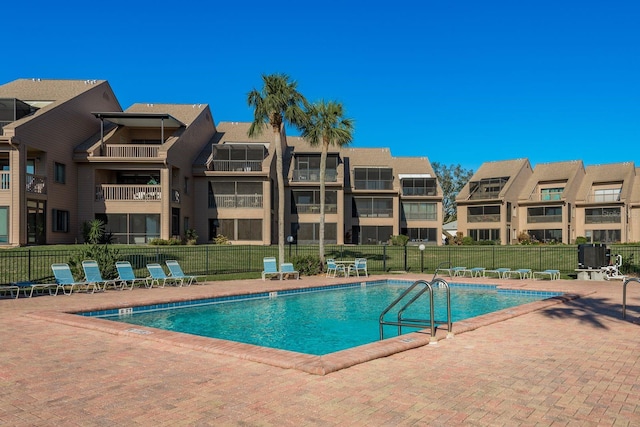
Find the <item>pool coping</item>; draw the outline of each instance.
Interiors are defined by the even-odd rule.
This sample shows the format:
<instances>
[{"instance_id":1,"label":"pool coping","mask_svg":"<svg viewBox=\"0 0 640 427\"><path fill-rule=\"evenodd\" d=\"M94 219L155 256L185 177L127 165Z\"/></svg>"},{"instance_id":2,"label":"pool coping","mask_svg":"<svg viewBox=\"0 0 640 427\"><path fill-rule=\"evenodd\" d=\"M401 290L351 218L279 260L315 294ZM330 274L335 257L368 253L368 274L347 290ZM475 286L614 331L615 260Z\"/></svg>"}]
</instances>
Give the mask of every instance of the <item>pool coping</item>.
<instances>
[{"instance_id":1,"label":"pool coping","mask_svg":"<svg viewBox=\"0 0 640 427\"><path fill-rule=\"evenodd\" d=\"M287 369L293 369L316 375L324 375L359 364L427 345L437 346L439 340L452 338L456 335L474 330L480 327L503 321L575 299L592 293L568 293L513 307L453 323L452 335L445 330L437 327L435 339L432 339L428 330L414 332L320 356L313 355L200 336L117 322L95 317L89 317L70 312L50 310L30 313L26 316L116 335L121 335L159 342L193 350L228 356ZM83 312L109 310L121 308L113 303L100 306L87 307ZM144 305L150 305L193 300L196 298L178 297L150 303ZM521 291L517 286L497 285L497 289ZM254 293L237 291L215 296L249 295ZM308 289L305 285L296 289ZM331 287L328 285L317 288Z\"/></svg>"}]
</instances>

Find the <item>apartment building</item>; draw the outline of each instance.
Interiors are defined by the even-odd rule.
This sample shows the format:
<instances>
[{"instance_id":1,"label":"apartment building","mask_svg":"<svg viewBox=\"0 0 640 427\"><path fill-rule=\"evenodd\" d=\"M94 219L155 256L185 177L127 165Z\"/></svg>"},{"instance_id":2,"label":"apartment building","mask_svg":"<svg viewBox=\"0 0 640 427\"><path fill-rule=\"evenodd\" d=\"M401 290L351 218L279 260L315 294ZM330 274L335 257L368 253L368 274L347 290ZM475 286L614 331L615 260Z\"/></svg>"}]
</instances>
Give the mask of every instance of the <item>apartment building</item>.
<instances>
[{"instance_id":1,"label":"apartment building","mask_svg":"<svg viewBox=\"0 0 640 427\"><path fill-rule=\"evenodd\" d=\"M56 244L82 242L82 224L94 219L104 220L107 229L118 243L143 244L157 238L183 237L188 229L195 229L199 243L206 243L221 235L238 244L270 245L277 241L278 198L274 140L271 129L266 126L261 136L247 137L250 123L222 122L216 126L208 104L134 104L123 111L107 81L93 81L22 79L0 86L0 245ZM427 158L393 157L388 149L332 147L327 158L325 206L325 242L341 244L386 244L392 235L407 234L414 243L441 244L442 192ZM285 233L301 244L319 242L320 196L320 147L312 147L300 137L288 137L283 143L285 174Z\"/></svg>"},{"instance_id":2,"label":"apartment building","mask_svg":"<svg viewBox=\"0 0 640 427\"><path fill-rule=\"evenodd\" d=\"M458 230L476 240L495 240L502 244L517 243L518 234L525 232L534 242L553 243L575 243L577 237L584 237L589 242L614 243L640 241L640 181L637 168L631 163L619 163L584 167L582 161L557 162L538 164L532 172L527 161L485 162L458 196ZM519 180L511 180L515 175L524 184L516 184ZM503 229L508 232L507 239L503 238Z\"/></svg>"},{"instance_id":3,"label":"apartment building","mask_svg":"<svg viewBox=\"0 0 640 427\"><path fill-rule=\"evenodd\" d=\"M458 232L471 237L476 241L490 240L506 244L516 242L519 231L518 227L517 208L520 195L532 176L533 171L527 159L512 160L483 163L467 184L462 189L456 197Z\"/></svg>"},{"instance_id":4,"label":"apartment building","mask_svg":"<svg viewBox=\"0 0 640 427\"><path fill-rule=\"evenodd\" d=\"M90 111L122 111L120 106L108 82L101 80L66 80L20 79L0 86L0 183L0 244L10 245L72 243L77 240L80 223L77 214L78 206L85 202L79 200L77 188L83 180L73 159L74 148L100 130L100 120L92 115Z\"/></svg>"},{"instance_id":5,"label":"apartment building","mask_svg":"<svg viewBox=\"0 0 640 427\"><path fill-rule=\"evenodd\" d=\"M569 161L538 164L523 189L517 203L517 219L514 223L518 232L526 232L533 242L542 242L567 243L575 240L576 235L575 206L581 185L586 173L582 161Z\"/></svg>"}]
</instances>

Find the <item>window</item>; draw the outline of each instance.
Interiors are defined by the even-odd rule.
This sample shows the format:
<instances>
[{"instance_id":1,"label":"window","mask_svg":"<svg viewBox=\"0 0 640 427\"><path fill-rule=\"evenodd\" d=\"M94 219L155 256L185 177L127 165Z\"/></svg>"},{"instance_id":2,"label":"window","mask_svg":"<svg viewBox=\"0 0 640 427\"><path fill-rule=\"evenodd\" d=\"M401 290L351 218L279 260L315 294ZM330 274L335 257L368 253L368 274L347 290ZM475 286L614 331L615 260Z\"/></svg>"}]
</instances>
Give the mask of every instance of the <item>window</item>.
<instances>
[{"instance_id":1,"label":"window","mask_svg":"<svg viewBox=\"0 0 640 427\"><path fill-rule=\"evenodd\" d=\"M65 233L69 232L70 215L69 211L53 209L52 212L52 231L55 232L65 232Z\"/></svg>"},{"instance_id":2,"label":"window","mask_svg":"<svg viewBox=\"0 0 640 427\"><path fill-rule=\"evenodd\" d=\"M315 244L319 242L319 223L294 223L292 226L292 234L299 245L300 244ZM324 243L333 244L337 243L337 223L325 223L325 230Z\"/></svg>"},{"instance_id":3,"label":"window","mask_svg":"<svg viewBox=\"0 0 640 427\"><path fill-rule=\"evenodd\" d=\"M188 177L184 177L184 186L183 191L185 195L189 194L189 179Z\"/></svg>"},{"instance_id":4,"label":"window","mask_svg":"<svg viewBox=\"0 0 640 427\"><path fill-rule=\"evenodd\" d=\"M473 238L474 241L500 241L500 229L469 229L469 236Z\"/></svg>"},{"instance_id":5,"label":"window","mask_svg":"<svg viewBox=\"0 0 640 427\"><path fill-rule=\"evenodd\" d=\"M246 181L210 181L208 191L208 208L263 208L263 186L262 182Z\"/></svg>"},{"instance_id":6,"label":"window","mask_svg":"<svg viewBox=\"0 0 640 427\"><path fill-rule=\"evenodd\" d=\"M585 209L585 224L608 223L621 223L621 210L618 206L614 208L589 208Z\"/></svg>"},{"instance_id":7,"label":"window","mask_svg":"<svg viewBox=\"0 0 640 427\"><path fill-rule=\"evenodd\" d=\"M302 181L319 182L320 168L320 155L296 155L295 160L295 166L293 178L294 181ZM338 157L334 155L328 155L326 160L325 177L325 182L333 182L337 181L337 173Z\"/></svg>"},{"instance_id":8,"label":"window","mask_svg":"<svg viewBox=\"0 0 640 427\"><path fill-rule=\"evenodd\" d=\"M393 233L393 226L361 226L359 230L359 235L358 244L367 244L371 245L382 244L388 242L390 238Z\"/></svg>"},{"instance_id":9,"label":"window","mask_svg":"<svg viewBox=\"0 0 640 427\"><path fill-rule=\"evenodd\" d=\"M402 220L437 220L436 203L416 202L402 202Z\"/></svg>"},{"instance_id":10,"label":"window","mask_svg":"<svg viewBox=\"0 0 640 427\"><path fill-rule=\"evenodd\" d=\"M380 198L358 197L352 198L352 217L376 217L391 218L393 215L393 198Z\"/></svg>"},{"instance_id":11,"label":"window","mask_svg":"<svg viewBox=\"0 0 640 427\"><path fill-rule=\"evenodd\" d=\"M54 182L64 184L66 181L66 166L63 164L56 162L54 164Z\"/></svg>"},{"instance_id":12,"label":"window","mask_svg":"<svg viewBox=\"0 0 640 427\"><path fill-rule=\"evenodd\" d=\"M621 230L585 230L585 236L589 242L594 243L617 243L621 242Z\"/></svg>"},{"instance_id":13,"label":"window","mask_svg":"<svg viewBox=\"0 0 640 427\"><path fill-rule=\"evenodd\" d=\"M401 228L401 234L409 237L410 241L415 242L431 242L437 244L436 236L437 236L437 228Z\"/></svg>"},{"instance_id":14,"label":"window","mask_svg":"<svg viewBox=\"0 0 640 427\"><path fill-rule=\"evenodd\" d=\"M9 220L9 206L4 206L0 208L0 243L8 243L9 239L8 240Z\"/></svg>"},{"instance_id":15,"label":"window","mask_svg":"<svg viewBox=\"0 0 640 427\"><path fill-rule=\"evenodd\" d=\"M470 222L500 222L500 205L489 205L487 206L482 206L468 207L467 214L468 214L467 221Z\"/></svg>"},{"instance_id":16,"label":"window","mask_svg":"<svg viewBox=\"0 0 640 427\"><path fill-rule=\"evenodd\" d=\"M402 196L436 196L436 180L433 178L403 178L402 181Z\"/></svg>"},{"instance_id":17,"label":"window","mask_svg":"<svg viewBox=\"0 0 640 427\"><path fill-rule=\"evenodd\" d=\"M562 229L544 229L542 230L529 230L528 233L530 236L532 242L555 243L562 243Z\"/></svg>"},{"instance_id":18,"label":"window","mask_svg":"<svg viewBox=\"0 0 640 427\"><path fill-rule=\"evenodd\" d=\"M482 199L497 198L509 179L509 177L502 177L498 178L493 178L481 179L480 181L470 182L470 199Z\"/></svg>"},{"instance_id":19,"label":"window","mask_svg":"<svg viewBox=\"0 0 640 427\"><path fill-rule=\"evenodd\" d=\"M527 222L530 223L557 222L562 222L562 207L558 206L554 207L550 206L551 207L536 207L527 209Z\"/></svg>"},{"instance_id":20,"label":"window","mask_svg":"<svg viewBox=\"0 0 640 427\"><path fill-rule=\"evenodd\" d=\"M209 232L210 236L214 237L221 235L230 240L262 241L262 219L210 219L209 224Z\"/></svg>"},{"instance_id":21,"label":"window","mask_svg":"<svg viewBox=\"0 0 640 427\"><path fill-rule=\"evenodd\" d=\"M354 171L355 189L360 190L389 190L393 188L393 173L391 168L355 168Z\"/></svg>"},{"instance_id":22,"label":"window","mask_svg":"<svg viewBox=\"0 0 640 427\"><path fill-rule=\"evenodd\" d=\"M559 187L557 188L547 188L541 189L541 201L559 200L561 199L564 188L563 187Z\"/></svg>"},{"instance_id":23,"label":"window","mask_svg":"<svg viewBox=\"0 0 640 427\"><path fill-rule=\"evenodd\" d=\"M314 213L320 213L320 190L292 190L291 195L291 214ZM325 191L325 213L337 213L337 191Z\"/></svg>"},{"instance_id":24,"label":"window","mask_svg":"<svg viewBox=\"0 0 640 427\"><path fill-rule=\"evenodd\" d=\"M136 244L147 243L152 240L160 237L160 214L97 214L96 219L102 220L105 224L106 231L112 233L115 242L121 243Z\"/></svg>"}]
</instances>

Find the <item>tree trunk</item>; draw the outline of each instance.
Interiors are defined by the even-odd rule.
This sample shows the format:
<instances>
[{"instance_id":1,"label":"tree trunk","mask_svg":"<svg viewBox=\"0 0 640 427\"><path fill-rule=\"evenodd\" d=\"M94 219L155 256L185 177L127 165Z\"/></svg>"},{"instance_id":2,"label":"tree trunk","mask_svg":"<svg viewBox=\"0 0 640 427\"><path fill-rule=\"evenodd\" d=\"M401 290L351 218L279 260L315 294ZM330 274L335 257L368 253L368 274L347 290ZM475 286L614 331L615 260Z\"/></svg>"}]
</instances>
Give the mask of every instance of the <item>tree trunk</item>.
<instances>
[{"instance_id":1,"label":"tree trunk","mask_svg":"<svg viewBox=\"0 0 640 427\"><path fill-rule=\"evenodd\" d=\"M282 138L284 135L284 126L282 125L273 128L274 134L274 139L276 155L276 169L278 193L278 208L277 212L278 218L278 266L285 261L285 233L284 229L285 223L285 196L284 173L283 169L284 167L283 155Z\"/></svg>"},{"instance_id":2,"label":"tree trunk","mask_svg":"<svg viewBox=\"0 0 640 427\"><path fill-rule=\"evenodd\" d=\"M320 267L322 272L324 267L325 257L324 248L325 226L325 195L326 165L329 143L323 140L320 162L320 211L319 234L319 249Z\"/></svg>"}]
</instances>

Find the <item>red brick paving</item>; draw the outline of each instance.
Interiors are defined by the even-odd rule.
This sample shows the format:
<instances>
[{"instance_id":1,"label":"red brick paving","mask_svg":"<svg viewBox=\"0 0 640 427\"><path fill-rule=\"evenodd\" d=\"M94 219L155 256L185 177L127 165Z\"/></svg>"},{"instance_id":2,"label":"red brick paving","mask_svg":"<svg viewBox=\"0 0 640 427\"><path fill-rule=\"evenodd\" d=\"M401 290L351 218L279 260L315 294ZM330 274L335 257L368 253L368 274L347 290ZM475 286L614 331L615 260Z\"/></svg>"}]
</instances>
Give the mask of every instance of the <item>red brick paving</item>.
<instances>
[{"instance_id":1,"label":"red brick paving","mask_svg":"<svg viewBox=\"0 0 640 427\"><path fill-rule=\"evenodd\" d=\"M60 312L142 304L184 298L193 298L328 283L324 278L305 278L299 281L272 281L252 280L211 283L204 286L83 294L0 300L0 321L4 327L0 342L0 425L12 426L139 425L168 426L217 425L297 426L366 425L393 426L442 425L513 425L640 426L640 284L633 282L628 287L627 320L621 318L622 283L618 282L540 281L496 281L524 288L554 290L583 295L581 298L517 310L454 325L455 337L362 363L323 376L251 361L251 349L239 349L245 359L224 354L214 345L168 333L162 340L129 333L114 333L112 326L99 327L50 321L52 317L68 318ZM347 354L322 363L343 363Z\"/></svg>"}]
</instances>

